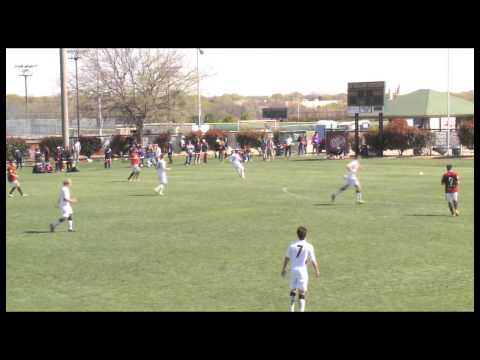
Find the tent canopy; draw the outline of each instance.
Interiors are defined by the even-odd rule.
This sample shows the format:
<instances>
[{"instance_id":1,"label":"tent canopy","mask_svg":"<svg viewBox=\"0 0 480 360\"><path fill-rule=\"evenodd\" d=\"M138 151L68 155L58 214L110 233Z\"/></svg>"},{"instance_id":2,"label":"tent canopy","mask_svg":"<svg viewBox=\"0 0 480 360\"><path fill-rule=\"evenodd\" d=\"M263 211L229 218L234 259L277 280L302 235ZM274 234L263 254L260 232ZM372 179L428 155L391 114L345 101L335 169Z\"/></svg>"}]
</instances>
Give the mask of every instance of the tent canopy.
<instances>
[{"instance_id":1,"label":"tent canopy","mask_svg":"<svg viewBox=\"0 0 480 360\"><path fill-rule=\"evenodd\" d=\"M386 100L384 108L384 117L390 118L395 117L447 117L447 92L442 92L426 89L422 89L405 95L399 96L393 100ZM450 116L454 117L463 116L474 116L474 103L455 96L450 95Z\"/></svg>"}]
</instances>

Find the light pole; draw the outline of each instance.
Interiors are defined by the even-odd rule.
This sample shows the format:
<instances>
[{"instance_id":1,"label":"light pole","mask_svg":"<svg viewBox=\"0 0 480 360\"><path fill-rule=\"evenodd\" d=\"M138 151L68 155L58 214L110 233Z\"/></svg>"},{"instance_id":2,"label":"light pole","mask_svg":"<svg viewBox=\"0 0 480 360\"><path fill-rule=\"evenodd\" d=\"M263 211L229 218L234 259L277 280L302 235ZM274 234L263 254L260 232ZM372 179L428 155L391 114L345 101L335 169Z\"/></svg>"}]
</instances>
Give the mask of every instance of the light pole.
<instances>
[{"instance_id":1,"label":"light pole","mask_svg":"<svg viewBox=\"0 0 480 360\"><path fill-rule=\"evenodd\" d=\"M450 52L448 47L447 52L447 156L451 155L450 154L450 101L449 82L450 78L449 74L450 70Z\"/></svg>"},{"instance_id":2,"label":"light pole","mask_svg":"<svg viewBox=\"0 0 480 360\"><path fill-rule=\"evenodd\" d=\"M78 78L78 68L77 63L80 58L80 53L79 49L73 49L75 50L67 51L73 56L68 59L74 60L75 62L76 83L76 102L77 122L77 138L80 138L80 118L79 103L79 99Z\"/></svg>"},{"instance_id":3,"label":"light pole","mask_svg":"<svg viewBox=\"0 0 480 360\"><path fill-rule=\"evenodd\" d=\"M61 90L61 99L62 121L62 134L64 142L64 147L67 149L69 146L69 130L68 107L68 99L67 76L68 78L67 69L67 56L65 48L60 48L60 68Z\"/></svg>"},{"instance_id":4,"label":"light pole","mask_svg":"<svg viewBox=\"0 0 480 360\"><path fill-rule=\"evenodd\" d=\"M28 119L28 102L27 83L27 77L32 76L31 72L31 68L36 66L38 65L27 65L23 64L21 65L17 65L14 67L21 68L19 76L23 76L24 77L25 85L25 118Z\"/></svg>"},{"instance_id":5,"label":"light pole","mask_svg":"<svg viewBox=\"0 0 480 360\"><path fill-rule=\"evenodd\" d=\"M198 126L202 125L201 124L201 105L200 88L200 84L199 65L199 54L203 55L205 53L199 48L197 48L196 56L197 66L197 84L198 104Z\"/></svg>"}]
</instances>

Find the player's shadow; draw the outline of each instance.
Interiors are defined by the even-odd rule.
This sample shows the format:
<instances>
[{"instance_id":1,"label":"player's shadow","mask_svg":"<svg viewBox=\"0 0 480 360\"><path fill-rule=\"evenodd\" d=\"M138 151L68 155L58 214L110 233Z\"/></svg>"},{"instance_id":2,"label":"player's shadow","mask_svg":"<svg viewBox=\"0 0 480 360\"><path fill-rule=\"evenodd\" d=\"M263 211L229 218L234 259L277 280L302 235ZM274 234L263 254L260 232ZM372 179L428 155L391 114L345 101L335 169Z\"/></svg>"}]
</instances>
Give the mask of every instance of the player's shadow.
<instances>
[{"instance_id":1,"label":"player's shadow","mask_svg":"<svg viewBox=\"0 0 480 360\"><path fill-rule=\"evenodd\" d=\"M447 217L450 215L446 214L407 214L404 216L425 217Z\"/></svg>"},{"instance_id":2,"label":"player's shadow","mask_svg":"<svg viewBox=\"0 0 480 360\"><path fill-rule=\"evenodd\" d=\"M329 159L323 158L309 158L307 159L293 159L289 161L324 161Z\"/></svg>"},{"instance_id":3,"label":"player's shadow","mask_svg":"<svg viewBox=\"0 0 480 360\"><path fill-rule=\"evenodd\" d=\"M26 234L37 234L50 233L50 231L48 230L43 231L33 230L29 230L24 232Z\"/></svg>"},{"instance_id":4,"label":"player's shadow","mask_svg":"<svg viewBox=\"0 0 480 360\"><path fill-rule=\"evenodd\" d=\"M313 204L313 206L330 206L333 204L331 203L317 203Z\"/></svg>"},{"instance_id":5,"label":"player's shadow","mask_svg":"<svg viewBox=\"0 0 480 360\"><path fill-rule=\"evenodd\" d=\"M159 195L157 194L131 194L127 196L142 197L159 197Z\"/></svg>"}]
</instances>

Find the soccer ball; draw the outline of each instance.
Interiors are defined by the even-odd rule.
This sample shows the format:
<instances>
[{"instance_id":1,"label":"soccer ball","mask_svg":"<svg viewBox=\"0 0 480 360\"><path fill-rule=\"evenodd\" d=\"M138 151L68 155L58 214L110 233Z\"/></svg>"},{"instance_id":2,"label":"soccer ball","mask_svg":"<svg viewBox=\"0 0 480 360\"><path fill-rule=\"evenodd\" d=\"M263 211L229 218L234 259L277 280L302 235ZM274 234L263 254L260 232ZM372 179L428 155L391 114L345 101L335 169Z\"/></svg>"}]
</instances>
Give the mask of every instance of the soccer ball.
<instances>
[{"instance_id":1,"label":"soccer ball","mask_svg":"<svg viewBox=\"0 0 480 360\"><path fill-rule=\"evenodd\" d=\"M422 173L420 170L419 175L423 175L423 171Z\"/></svg>"}]
</instances>

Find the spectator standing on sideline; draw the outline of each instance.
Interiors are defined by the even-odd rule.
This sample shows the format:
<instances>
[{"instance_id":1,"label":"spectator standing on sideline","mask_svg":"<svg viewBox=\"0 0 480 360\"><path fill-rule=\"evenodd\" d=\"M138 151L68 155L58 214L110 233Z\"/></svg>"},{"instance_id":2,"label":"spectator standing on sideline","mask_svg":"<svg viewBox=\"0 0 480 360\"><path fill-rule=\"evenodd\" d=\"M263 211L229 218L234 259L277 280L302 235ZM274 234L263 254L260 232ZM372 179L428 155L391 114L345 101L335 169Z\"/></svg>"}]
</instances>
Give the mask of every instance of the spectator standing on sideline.
<instances>
[{"instance_id":1,"label":"spectator standing on sideline","mask_svg":"<svg viewBox=\"0 0 480 360\"><path fill-rule=\"evenodd\" d=\"M50 151L47 145L46 147L45 145L44 150L44 158L46 163L49 163L50 157Z\"/></svg>"},{"instance_id":2,"label":"spectator standing on sideline","mask_svg":"<svg viewBox=\"0 0 480 360\"><path fill-rule=\"evenodd\" d=\"M286 140L285 153L285 157L287 157L287 153L289 158L291 157L291 149L293 140L291 136L290 134Z\"/></svg>"},{"instance_id":3,"label":"spectator standing on sideline","mask_svg":"<svg viewBox=\"0 0 480 360\"><path fill-rule=\"evenodd\" d=\"M17 148L15 151L16 167L19 168L23 168L23 155L21 150Z\"/></svg>"},{"instance_id":4,"label":"spectator standing on sideline","mask_svg":"<svg viewBox=\"0 0 480 360\"><path fill-rule=\"evenodd\" d=\"M198 164L200 163L201 151L201 143L200 139L197 138L195 141L194 150L195 148L195 155L194 164Z\"/></svg>"},{"instance_id":5,"label":"spectator standing on sideline","mask_svg":"<svg viewBox=\"0 0 480 360\"><path fill-rule=\"evenodd\" d=\"M208 144L205 139L202 139L201 148L201 149L203 156L203 163L205 164L207 163L208 151Z\"/></svg>"},{"instance_id":6,"label":"spectator standing on sideline","mask_svg":"<svg viewBox=\"0 0 480 360\"><path fill-rule=\"evenodd\" d=\"M81 150L81 144L78 138L74 145L74 161L79 161L79 157Z\"/></svg>"},{"instance_id":7,"label":"spectator standing on sideline","mask_svg":"<svg viewBox=\"0 0 480 360\"><path fill-rule=\"evenodd\" d=\"M169 164L172 164L173 162L173 144L171 140L170 140L167 145L167 151L169 162Z\"/></svg>"},{"instance_id":8,"label":"spectator standing on sideline","mask_svg":"<svg viewBox=\"0 0 480 360\"><path fill-rule=\"evenodd\" d=\"M112 148L111 150L110 146L107 146L105 150L105 154L104 167L107 168L111 168L112 156Z\"/></svg>"}]
</instances>

